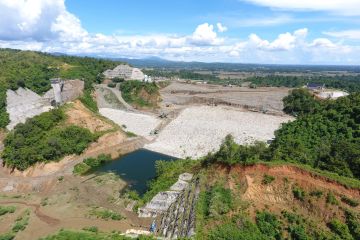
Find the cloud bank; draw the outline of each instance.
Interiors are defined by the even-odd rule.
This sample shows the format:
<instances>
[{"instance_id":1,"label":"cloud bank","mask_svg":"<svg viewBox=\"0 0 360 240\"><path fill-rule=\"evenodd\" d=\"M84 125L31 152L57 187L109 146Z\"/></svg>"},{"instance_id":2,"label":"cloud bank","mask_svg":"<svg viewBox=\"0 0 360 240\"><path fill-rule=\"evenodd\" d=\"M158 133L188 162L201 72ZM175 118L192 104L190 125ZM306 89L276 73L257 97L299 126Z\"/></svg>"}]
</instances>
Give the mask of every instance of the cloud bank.
<instances>
[{"instance_id":1,"label":"cloud bank","mask_svg":"<svg viewBox=\"0 0 360 240\"><path fill-rule=\"evenodd\" d=\"M129 36L125 35L107 35L99 33L90 33L82 27L80 19L73 14L67 11L64 0L0 0L0 47L16 48L28 50L34 50L50 52L60 52L70 54L84 54L108 57L131 57L140 58L148 56L157 56L172 60L199 61L213 61L269 63L286 63L349 64L360 64L360 52L359 47L343 45L343 41L331 40L326 38L308 39L309 30L305 28L279 34L277 38L270 40L264 39L256 33L250 34L246 39L236 38L229 38L222 35L229 29L221 23L204 23L197 26L191 34L181 36L174 34L142 35ZM286 8L287 4L280 4L286 1L248 0L260 4L267 4L273 7ZM294 4L296 9L310 7L310 1L302 0L303 4ZM350 34L346 32L326 33L330 37L339 36L346 37ZM314 9L320 8L317 4Z\"/></svg>"}]
</instances>

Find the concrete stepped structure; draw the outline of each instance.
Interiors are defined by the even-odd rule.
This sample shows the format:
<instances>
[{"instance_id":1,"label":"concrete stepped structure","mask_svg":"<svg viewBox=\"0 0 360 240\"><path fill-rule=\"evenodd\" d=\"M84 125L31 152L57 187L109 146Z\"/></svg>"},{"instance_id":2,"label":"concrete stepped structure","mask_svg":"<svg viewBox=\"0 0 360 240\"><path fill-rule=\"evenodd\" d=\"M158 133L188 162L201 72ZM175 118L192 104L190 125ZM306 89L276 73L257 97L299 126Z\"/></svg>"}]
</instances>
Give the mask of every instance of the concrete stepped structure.
<instances>
[{"instance_id":1,"label":"concrete stepped structure","mask_svg":"<svg viewBox=\"0 0 360 240\"><path fill-rule=\"evenodd\" d=\"M57 79L56 83L52 84L54 88L51 89L42 96L39 95L32 91L28 89L20 88L15 91L11 90L7 90L7 110L10 119L10 123L7 127L8 130L12 130L18 123L24 123L26 119L31 118L44 112L48 111L54 107L55 105L59 105L66 102L72 101L82 95L84 88L84 82L79 80L71 80L61 81Z\"/></svg>"},{"instance_id":2,"label":"concrete stepped structure","mask_svg":"<svg viewBox=\"0 0 360 240\"><path fill-rule=\"evenodd\" d=\"M161 218L159 221L159 226L158 235L166 238L166 239L189 238L195 234L195 217L196 215L195 210L200 190L199 187L199 180L195 179L180 193L176 201L173 203L171 205L166 213L162 214Z\"/></svg>"},{"instance_id":3,"label":"concrete stepped structure","mask_svg":"<svg viewBox=\"0 0 360 240\"><path fill-rule=\"evenodd\" d=\"M10 121L9 125L7 127L8 130L12 130L18 123L23 123L29 118L33 117L42 113L48 111L52 108L51 103L46 99L40 96L34 92L28 89L20 88L15 91L11 90L7 90L7 111L9 115Z\"/></svg>"},{"instance_id":4,"label":"concrete stepped structure","mask_svg":"<svg viewBox=\"0 0 360 240\"><path fill-rule=\"evenodd\" d=\"M148 204L138 210L139 217L151 217L156 219L158 228L157 235L166 239L170 239L185 238L193 236L195 233L195 209L199 194L200 191L198 179L193 180L193 175L188 173L182 173L179 177L177 182L170 187L169 191L161 192L156 195Z\"/></svg>"}]
</instances>

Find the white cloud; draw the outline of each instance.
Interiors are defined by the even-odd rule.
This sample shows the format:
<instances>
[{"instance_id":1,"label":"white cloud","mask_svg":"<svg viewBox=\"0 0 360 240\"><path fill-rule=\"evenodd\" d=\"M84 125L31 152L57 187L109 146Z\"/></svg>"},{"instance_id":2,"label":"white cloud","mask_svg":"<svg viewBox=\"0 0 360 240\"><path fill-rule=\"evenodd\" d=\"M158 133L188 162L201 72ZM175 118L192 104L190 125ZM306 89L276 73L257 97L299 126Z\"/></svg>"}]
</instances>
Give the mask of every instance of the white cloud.
<instances>
[{"instance_id":1,"label":"white cloud","mask_svg":"<svg viewBox=\"0 0 360 240\"><path fill-rule=\"evenodd\" d=\"M308 31L305 27L304 29L300 29L296 31L292 34L288 32L287 33L279 34L279 35L274 41L270 42L268 40L264 40L255 34L251 34L249 37L249 44L259 49L267 51L288 51L296 47L297 46L297 42L303 39L307 36Z\"/></svg>"},{"instance_id":2,"label":"white cloud","mask_svg":"<svg viewBox=\"0 0 360 240\"><path fill-rule=\"evenodd\" d=\"M262 6L269 7L282 10L303 11L323 11L330 12L335 14L344 15L348 15L353 16L360 15L360 0L291 0L239 0L242 1L251 2L251 3Z\"/></svg>"},{"instance_id":3,"label":"white cloud","mask_svg":"<svg viewBox=\"0 0 360 240\"><path fill-rule=\"evenodd\" d=\"M223 39L218 38L217 34L214 30L214 26L208 23L204 23L204 24L199 25L194 32L191 37L188 38L189 43L196 45L217 45L223 42Z\"/></svg>"},{"instance_id":4,"label":"white cloud","mask_svg":"<svg viewBox=\"0 0 360 240\"><path fill-rule=\"evenodd\" d=\"M352 29L348 30L340 31L336 31L322 32L326 35L333 37L346 39L355 40L360 40L360 29Z\"/></svg>"},{"instance_id":5,"label":"white cloud","mask_svg":"<svg viewBox=\"0 0 360 240\"><path fill-rule=\"evenodd\" d=\"M359 47L345 45L341 42L333 42L326 38L320 38L313 40L307 40L308 29L304 28L291 32L280 33L277 38L272 40L264 39L254 33L245 40L225 38L218 36L228 29L220 23L213 25L209 23L204 23L197 26L193 33L181 36L172 34L142 35L125 36L120 33L109 35L99 33L90 34L82 27L80 19L68 12L63 0L0 0L0 47L15 48L51 52L61 52L71 54L84 54L111 57L135 57L140 58L148 56L158 56L172 60L201 61L249 62L268 63L345 63L360 64L360 51ZM345 32L327 33L333 36L357 36L355 33Z\"/></svg>"},{"instance_id":6,"label":"white cloud","mask_svg":"<svg viewBox=\"0 0 360 240\"><path fill-rule=\"evenodd\" d=\"M67 11L65 5L64 0L0 0L0 39L6 39L15 40L30 39L43 40L57 38L57 37L74 39L85 36L87 33L81 26L80 21L77 17Z\"/></svg>"},{"instance_id":7,"label":"white cloud","mask_svg":"<svg viewBox=\"0 0 360 240\"><path fill-rule=\"evenodd\" d=\"M217 26L218 32L222 33L227 31L228 29L228 28L220 23L217 23Z\"/></svg>"}]
</instances>

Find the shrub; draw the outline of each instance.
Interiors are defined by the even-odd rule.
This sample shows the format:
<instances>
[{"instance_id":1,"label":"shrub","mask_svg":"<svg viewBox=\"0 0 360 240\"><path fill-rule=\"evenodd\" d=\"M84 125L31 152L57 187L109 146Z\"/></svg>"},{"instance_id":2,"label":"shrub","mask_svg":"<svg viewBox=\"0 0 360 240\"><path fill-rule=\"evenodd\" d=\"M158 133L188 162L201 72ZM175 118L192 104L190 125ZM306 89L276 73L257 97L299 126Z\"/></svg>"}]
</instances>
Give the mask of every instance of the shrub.
<instances>
[{"instance_id":1,"label":"shrub","mask_svg":"<svg viewBox=\"0 0 360 240\"><path fill-rule=\"evenodd\" d=\"M306 194L306 193L303 189L298 186L294 186L292 191L295 198L301 201L304 201Z\"/></svg>"},{"instance_id":2,"label":"shrub","mask_svg":"<svg viewBox=\"0 0 360 240\"><path fill-rule=\"evenodd\" d=\"M230 221L220 225L214 229L210 231L208 235L208 239L211 240L220 240L218 239L227 240L263 240L268 240L269 238L261 233L256 225L254 224L249 220L245 218L240 218L230 222ZM201 239L203 238L198 238Z\"/></svg>"},{"instance_id":3,"label":"shrub","mask_svg":"<svg viewBox=\"0 0 360 240\"><path fill-rule=\"evenodd\" d=\"M97 158L92 158L92 157L84 159L83 162L76 164L74 168L73 173L76 175L82 175L86 174L91 171L99 167L108 161L111 161L111 155L100 154Z\"/></svg>"},{"instance_id":4,"label":"shrub","mask_svg":"<svg viewBox=\"0 0 360 240\"><path fill-rule=\"evenodd\" d=\"M327 195L326 199L326 203L334 205L338 205L339 203L334 194L332 193L334 192L329 192Z\"/></svg>"},{"instance_id":5,"label":"shrub","mask_svg":"<svg viewBox=\"0 0 360 240\"><path fill-rule=\"evenodd\" d=\"M125 134L126 132L127 137L135 137L138 136L134 133L130 131L126 131Z\"/></svg>"},{"instance_id":6,"label":"shrub","mask_svg":"<svg viewBox=\"0 0 360 240\"><path fill-rule=\"evenodd\" d=\"M319 190L314 190L316 191L311 191L309 195L312 196L319 198L323 195L323 192Z\"/></svg>"},{"instance_id":7,"label":"shrub","mask_svg":"<svg viewBox=\"0 0 360 240\"><path fill-rule=\"evenodd\" d=\"M13 240L15 238L16 234L12 232L10 232L8 233L0 234L0 240Z\"/></svg>"},{"instance_id":8,"label":"shrub","mask_svg":"<svg viewBox=\"0 0 360 240\"><path fill-rule=\"evenodd\" d=\"M353 199L349 198L348 197L343 195L341 198L341 201L347 204L352 207L357 207L359 204L359 202Z\"/></svg>"},{"instance_id":9,"label":"shrub","mask_svg":"<svg viewBox=\"0 0 360 240\"><path fill-rule=\"evenodd\" d=\"M73 173L76 175L83 175L87 173L91 168L86 164L82 162L83 163L79 163L74 166L74 168Z\"/></svg>"},{"instance_id":10,"label":"shrub","mask_svg":"<svg viewBox=\"0 0 360 240\"><path fill-rule=\"evenodd\" d=\"M263 212L257 212L256 217L256 223L261 233L262 233L271 239L281 239L281 223L278 221L276 216L266 211L261 211Z\"/></svg>"},{"instance_id":11,"label":"shrub","mask_svg":"<svg viewBox=\"0 0 360 240\"><path fill-rule=\"evenodd\" d=\"M226 189L222 186L220 185L216 185L208 192L209 212L209 216L212 217L218 217L229 212L232 209L233 205L233 201L231 191L230 189Z\"/></svg>"},{"instance_id":12,"label":"shrub","mask_svg":"<svg viewBox=\"0 0 360 240\"><path fill-rule=\"evenodd\" d=\"M14 206L0 206L0 216L10 213L14 213L16 209L16 207Z\"/></svg>"},{"instance_id":13,"label":"shrub","mask_svg":"<svg viewBox=\"0 0 360 240\"><path fill-rule=\"evenodd\" d=\"M350 232L352 235L354 239L360 239L360 216L352 211L346 210L345 213L346 223L348 227Z\"/></svg>"},{"instance_id":14,"label":"shrub","mask_svg":"<svg viewBox=\"0 0 360 240\"><path fill-rule=\"evenodd\" d=\"M12 231L16 233L24 230L27 226L29 221L30 215L30 210L25 210L23 214L17 218L13 227L12 226Z\"/></svg>"},{"instance_id":15,"label":"shrub","mask_svg":"<svg viewBox=\"0 0 360 240\"><path fill-rule=\"evenodd\" d=\"M92 227L84 227L83 230L96 233L98 232L98 227L94 226L90 226Z\"/></svg>"},{"instance_id":16,"label":"shrub","mask_svg":"<svg viewBox=\"0 0 360 240\"><path fill-rule=\"evenodd\" d=\"M352 240L353 238L347 226L348 225L346 225L338 220L339 219L335 219L328 223L328 227L332 230L331 231L338 235L341 239L346 240Z\"/></svg>"},{"instance_id":17,"label":"shrub","mask_svg":"<svg viewBox=\"0 0 360 240\"><path fill-rule=\"evenodd\" d=\"M98 209L94 208L96 209L92 209L89 214L92 216L96 216L94 217L99 218L106 220L110 220L108 219L115 220L121 220L125 218L120 214L107 209Z\"/></svg>"},{"instance_id":18,"label":"shrub","mask_svg":"<svg viewBox=\"0 0 360 240\"><path fill-rule=\"evenodd\" d=\"M262 182L262 184L266 184L265 185L269 184L275 180L275 177L273 176L269 176L271 175L264 174Z\"/></svg>"},{"instance_id":19,"label":"shrub","mask_svg":"<svg viewBox=\"0 0 360 240\"><path fill-rule=\"evenodd\" d=\"M116 84L114 83L108 83L107 86L111 88L115 88L116 86Z\"/></svg>"},{"instance_id":20,"label":"shrub","mask_svg":"<svg viewBox=\"0 0 360 240\"><path fill-rule=\"evenodd\" d=\"M38 162L42 162L55 161L61 159L63 156L71 154L79 154L83 152L90 142L95 141L95 136L87 129L72 125L64 127L59 125L64 120L65 116L61 109L56 109L27 120L24 124L18 124L13 131L8 134L4 142L5 147L2 155L5 165L12 168L16 168L19 170L24 170Z\"/></svg>"},{"instance_id":21,"label":"shrub","mask_svg":"<svg viewBox=\"0 0 360 240\"><path fill-rule=\"evenodd\" d=\"M99 110L96 102L93 98L90 90L86 90L83 95L83 96L79 98L82 103L90 110L93 112L98 112L98 110Z\"/></svg>"},{"instance_id":22,"label":"shrub","mask_svg":"<svg viewBox=\"0 0 360 240\"><path fill-rule=\"evenodd\" d=\"M125 79L123 78L116 77L112 79L112 82L115 83L120 83L125 81Z\"/></svg>"}]
</instances>

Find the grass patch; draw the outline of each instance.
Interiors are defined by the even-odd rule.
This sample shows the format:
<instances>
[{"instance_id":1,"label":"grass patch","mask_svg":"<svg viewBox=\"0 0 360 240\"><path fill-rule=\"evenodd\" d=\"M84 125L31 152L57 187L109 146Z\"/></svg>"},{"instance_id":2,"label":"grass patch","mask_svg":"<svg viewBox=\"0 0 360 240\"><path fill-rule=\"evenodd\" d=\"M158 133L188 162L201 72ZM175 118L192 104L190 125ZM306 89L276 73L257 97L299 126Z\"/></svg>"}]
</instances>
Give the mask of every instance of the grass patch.
<instances>
[{"instance_id":1,"label":"grass patch","mask_svg":"<svg viewBox=\"0 0 360 240\"><path fill-rule=\"evenodd\" d=\"M14 213L16 211L16 207L14 206L0 206L0 216L2 216L9 213Z\"/></svg>"},{"instance_id":2,"label":"grass patch","mask_svg":"<svg viewBox=\"0 0 360 240\"><path fill-rule=\"evenodd\" d=\"M330 180L334 181L347 187L348 188L360 189L360 180L353 178L342 176L341 176L336 173L324 170L316 169L308 165L297 163L291 163L283 161L272 161L264 162L266 161L261 161L257 163L259 164L263 164L270 167L281 166L289 166L296 167L303 170L307 171L315 176L324 177Z\"/></svg>"},{"instance_id":3,"label":"grass patch","mask_svg":"<svg viewBox=\"0 0 360 240\"><path fill-rule=\"evenodd\" d=\"M262 184L266 185L269 184L275 180L275 177L270 175L264 174L262 181Z\"/></svg>"},{"instance_id":4,"label":"grass patch","mask_svg":"<svg viewBox=\"0 0 360 240\"><path fill-rule=\"evenodd\" d=\"M79 99L84 105L86 107L91 111L97 113L99 110L97 104L92 95L92 92L90 90L86 90L83 95Z\"/></svg>"},{"instance_id":5,"label":"grass patch","mask_svg":"<svg viewBox=\"0 0 360 240\"><path fill-rule=\"evenodd\" d=\"M120 89L123 97L125 101L131 104L142 107L156 107L157 105L157 101L159 94L159 87L155 84L157 83L147 83L139 81L126 81L122 83L121 82Z\"/></svg>"},{"instance_id":6,"label":"grass patch","mask_svg":"<svg viewBox=\"0 0 360 240\"><path fill-rule=\"evenodd\" d=\"M304 201L305 199L306 193L303 189L298 186L294 186L292 190L294 197L295 198L301 201Z\"/></svg>"},{"instance_id":7,"label":"grass patch","mask_svg":"<svg viewBox=\"0 0 360 240\"><path fill-rule=\"evenodd\" d=\"M352 207L357 207L359 205L359 201L349 198L348 197L343 195L341 198L341 201Z\"/></svg>"},{"instance_id":8,"label":"grass patch","mask_svg":"<svg viewBox=\"0 0 360 240\"><path fill-rule=\"evenodd\" d=\"M136 208L143 206L147 202L148 202L158 193L162 191L168 190L178 179L179 175L185 172L192 172L192 170L195 166L199 165L199 161L189 160L162 161L156 161L155 165L156 169L156 178L149 182L149 189L140 199Z\"/></svg>"},{"instance_id":9,"label":"grass patch","mask_svg":"<svg viewBox=\"0 0 360 240\"><path fill-rule=\"evenodd\" d=\"M130 138L130 137L134 137L138 136L134 133L130 131L126 131L125 134L126 132L126 136Z\"/></svg>"},{"instance_id":10,"label":"grass patch","mask_svg":"<svg viewBox=\"0 0 360 240\"><path fill-rule=\"evenodd\" d=\"M84 162L79 163L74 166L73 173L75 175L84 175L95 170L95 169L99 167L105 163L112 160L111 155L100 154L97 158L87 158L82 161Z\"/></svg>"},{"instance_id":11,"label":"grass patch","mask_svg":"<svg viewBox=\"0 0 360 240\"><path fill-rule=\"evenodd\" d=\"M313 197L321 198L323 194L323 192L319 190L314 190L316 191L312 191L308 194Z\"/></svg>"},{"instance_id":12,"label":"grass patch","mask_svg":"<svg viewBox=\"0 0 360 240\"><path fill-rule=\"evenodd\" d=\"M122 215L113 211L107 209L97 208L93 208L89 213L90 216L95 216L93 217L99 218L105 220L114 220L118 221L126 218L122 216Z\"/></svg>"},{"instance_id":13,"label":"grass patch","mask_svg":"<svg viewBox=\"0 0 360 240\"><path fill-rule=\"evenodd\" d=\"M83 230L86 231L97 233L99 231L98 228L99 227L93 226L89 227L84 227Z\"/></svg>"},{"instance_id":14,"label":"grass patch","mask_svg":"<svg viewBox=\"0 0 360 240\"><path fill-rule=\"evenodd\" d=\"M17 218L13 227L12 226L12 231L15 233L17 233L26 229L27 226L30 218L30 211L31 210L27 209Z\"/></svg>"},{"instance_id":15,"label":"grass patch","mask_svg":"<svg viewBox=\"0 0 360 240\"><path fill-rule=\"evenodd\" d=\"M339 202L336 198L333 192L328 192L327 196L326 197L326 203L333 205L338 205L339 203Z\"/></svg>"},{"instance_id":16,"label":"grass patch","mask_svg":"<svg viewBox=\"0 0 360 240\"><path fill-rule=\"evenodd\" d=\"M13 240L15 238L16 234L12 232L10 232L8 233L0 234L0 240Z\"/></svg>"}]
</instances>

